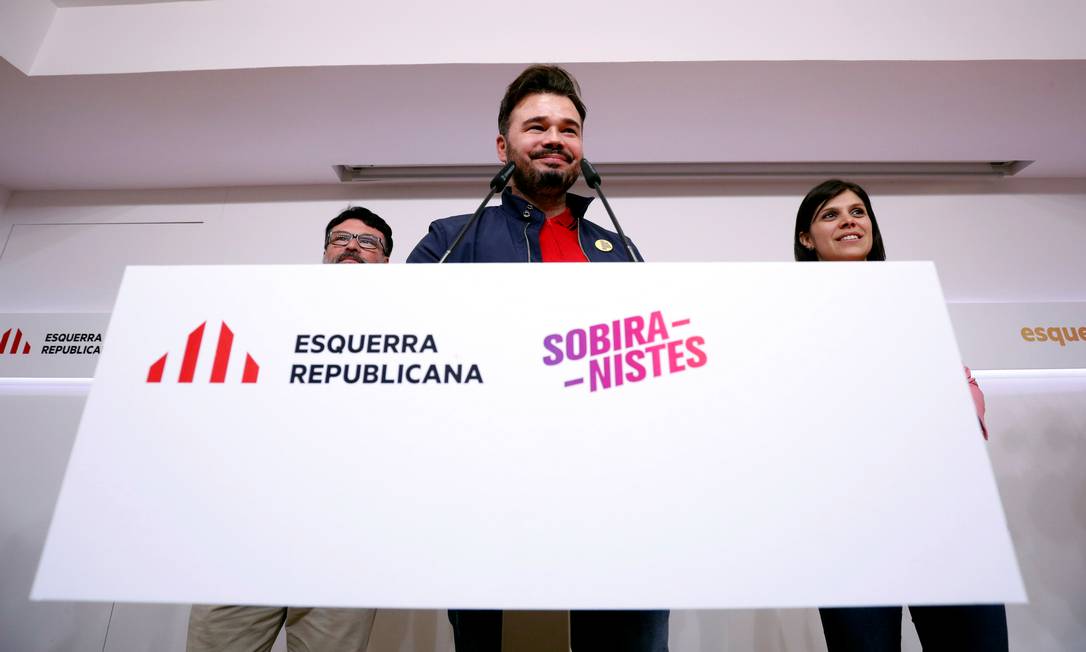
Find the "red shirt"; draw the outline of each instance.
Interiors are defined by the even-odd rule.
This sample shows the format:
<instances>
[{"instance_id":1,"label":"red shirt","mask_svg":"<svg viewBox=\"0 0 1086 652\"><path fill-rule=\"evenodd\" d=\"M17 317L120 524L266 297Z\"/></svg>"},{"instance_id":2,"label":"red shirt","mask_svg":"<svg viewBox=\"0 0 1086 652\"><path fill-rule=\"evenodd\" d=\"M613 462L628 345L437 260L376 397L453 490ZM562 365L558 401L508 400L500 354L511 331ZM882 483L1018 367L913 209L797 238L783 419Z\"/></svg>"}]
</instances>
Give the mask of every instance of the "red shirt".
<instances>
[{"instance_id":1,"label":"red shirt","mask_svg":"<svg viewBox=\"0 0 1086 652\"><path fill-rule=\"evenodd\" d=\"M540 248L543 262L587 262L587 258L580 246L576 225L576 221L568 208L558 215L545 219L540 234Z\"/></svg>"}]
</instances>

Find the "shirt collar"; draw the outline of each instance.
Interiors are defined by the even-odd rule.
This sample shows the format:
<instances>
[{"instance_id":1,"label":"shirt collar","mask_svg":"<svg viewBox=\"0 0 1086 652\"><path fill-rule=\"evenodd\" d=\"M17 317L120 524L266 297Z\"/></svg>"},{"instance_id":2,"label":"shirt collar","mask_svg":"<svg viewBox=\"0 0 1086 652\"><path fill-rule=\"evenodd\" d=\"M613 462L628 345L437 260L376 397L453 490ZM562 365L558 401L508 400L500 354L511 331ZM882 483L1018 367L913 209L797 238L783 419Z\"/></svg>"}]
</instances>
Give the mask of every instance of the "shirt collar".
<instances>
[{"instance_id":1,"label":"shirt collar","mask_svg":"<svg viewBox=\"0 0 1086 652\"><path fill-rule=\"evenodd\" d=\"M593 198L576 195L572 193L566 193L566 205L573 217L579 219L583 217ZM503 207L510 209L521 219L527 219L523 217L524 210L530 202L518 196L513 194L511 189L507 187L502 194L502 201ZM534 221L536 218L534 211L530 219Z\"/></svg>"}]
</instances>

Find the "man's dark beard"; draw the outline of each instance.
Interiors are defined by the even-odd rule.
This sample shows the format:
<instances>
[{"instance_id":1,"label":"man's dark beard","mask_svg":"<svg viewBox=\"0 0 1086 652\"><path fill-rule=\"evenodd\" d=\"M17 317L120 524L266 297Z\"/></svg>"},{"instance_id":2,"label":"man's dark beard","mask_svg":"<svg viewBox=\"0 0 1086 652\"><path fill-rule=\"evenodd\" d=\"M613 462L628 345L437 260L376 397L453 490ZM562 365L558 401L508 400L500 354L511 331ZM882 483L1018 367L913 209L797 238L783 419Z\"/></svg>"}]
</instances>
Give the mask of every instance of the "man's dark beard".
<instances>
[{"instance_id":1,"label":"man's dark beard","mask_svg":"<svg viewBox=\"0 0 1086 652\"><path fill-rule=\"evenodd\" d=\"M527 198L550 198L563 195L576 181L579 175L579 170L574 166L564 173L554 170L539 171L531 166L531 156L528 163L523 169L519 162L514 171L512 177L513 184ZM559 152L565 156L569 156L568 152L561 150L544 150L540 153Z\"/></svg>"}]
</instances>

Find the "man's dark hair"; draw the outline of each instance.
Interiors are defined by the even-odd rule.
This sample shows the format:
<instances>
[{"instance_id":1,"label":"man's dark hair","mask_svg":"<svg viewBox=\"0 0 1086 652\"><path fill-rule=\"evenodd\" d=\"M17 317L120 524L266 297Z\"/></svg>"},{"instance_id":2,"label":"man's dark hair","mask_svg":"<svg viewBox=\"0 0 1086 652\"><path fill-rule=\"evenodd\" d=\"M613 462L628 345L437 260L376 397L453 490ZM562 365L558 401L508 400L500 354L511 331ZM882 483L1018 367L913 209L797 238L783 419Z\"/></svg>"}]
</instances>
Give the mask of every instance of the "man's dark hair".
<instances>
[{"instance_id":1,"label":"man's dark hair","mask_svg":"<svg viewBox=\"0 0 1086 652\"><path fill-rule=\"evenodd\" d=\"M559 66L536 64L525 69L508 87L501 101L498 118L499 133L504 136L508 136L510 116L513 110L525 97L536 94L553 94L569 98L580 115L582 125L586 116L586 108L580 97L580 87L571 74Z\"/></svg>"},{"instance_id":2,"label":"man's dark hair","mask_svg":"<svg viewBox=\"0 0 1086 652\"><path fill-rule=\"evenodd\" d=\"M794 235L794 255L796 261L817 261L818 257L815 251L804 246L800 240L801 233L809 233L816 214L829 200L847 191L851 191L859 197L864 205L872 226L872 247L866 259L870 261L886 261L886 254L881 233L867 193L862 187L854 183L837 179L830 179L819 184L810 190L802 201L797 213Z\"/></svg>"},{"instance_id":3,"label":"man's dark hair","mask_svg":"<svg viewBox=\"0 0 1086 652\"><path fill-rule=\"evenodd\" d=\"M377 230L382 234L385 245L384 252L385 257L390 256L393 249L392 231L388 223L379 216L366 208L358 206L353 206L343 211L329 222L325 230L324 246L327 247L332 230L337 225L349 219L358 219L368 226Z\"/></svg>"}]
</instances>

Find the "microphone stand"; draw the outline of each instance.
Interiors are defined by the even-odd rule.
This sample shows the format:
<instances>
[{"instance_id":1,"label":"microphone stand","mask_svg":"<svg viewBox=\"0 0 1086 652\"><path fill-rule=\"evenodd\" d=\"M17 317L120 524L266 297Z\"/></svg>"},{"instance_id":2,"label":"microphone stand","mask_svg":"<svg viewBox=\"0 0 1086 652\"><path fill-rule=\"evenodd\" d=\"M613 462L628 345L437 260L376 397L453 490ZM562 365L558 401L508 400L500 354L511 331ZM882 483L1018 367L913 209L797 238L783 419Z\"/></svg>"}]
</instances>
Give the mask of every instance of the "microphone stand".
<instances>
[{"instance_id":1,"label":"microphone stand","mask_svg":"<svg viewBox=\"0 0 1086 652\"><path fill-rule=\"evenodd\" d=\"M587 184L591 188L597 193L609 215L619 237L625 246L630 262L644 262L637 254L631 244L625 235L601 188L602 180L598 172L588 160L582 158L581 165L582 174Z\"/></svg>"},{"instance_id":2,"label":"microphone stand","mask_svg":"<svg viewBox=\"0 0 1086 652\"><path fill-rule=\"evenodd\" d=\"M515 168L515 163L511 161L503 166L490 182L490 191L468 221L457 234L453 241L437 263L439 264L444 263L454 249L460 242L463 238L468 230L478 219L488 203L494 194L501 191L507 184Z\"/></svg>"}]
</instances>

